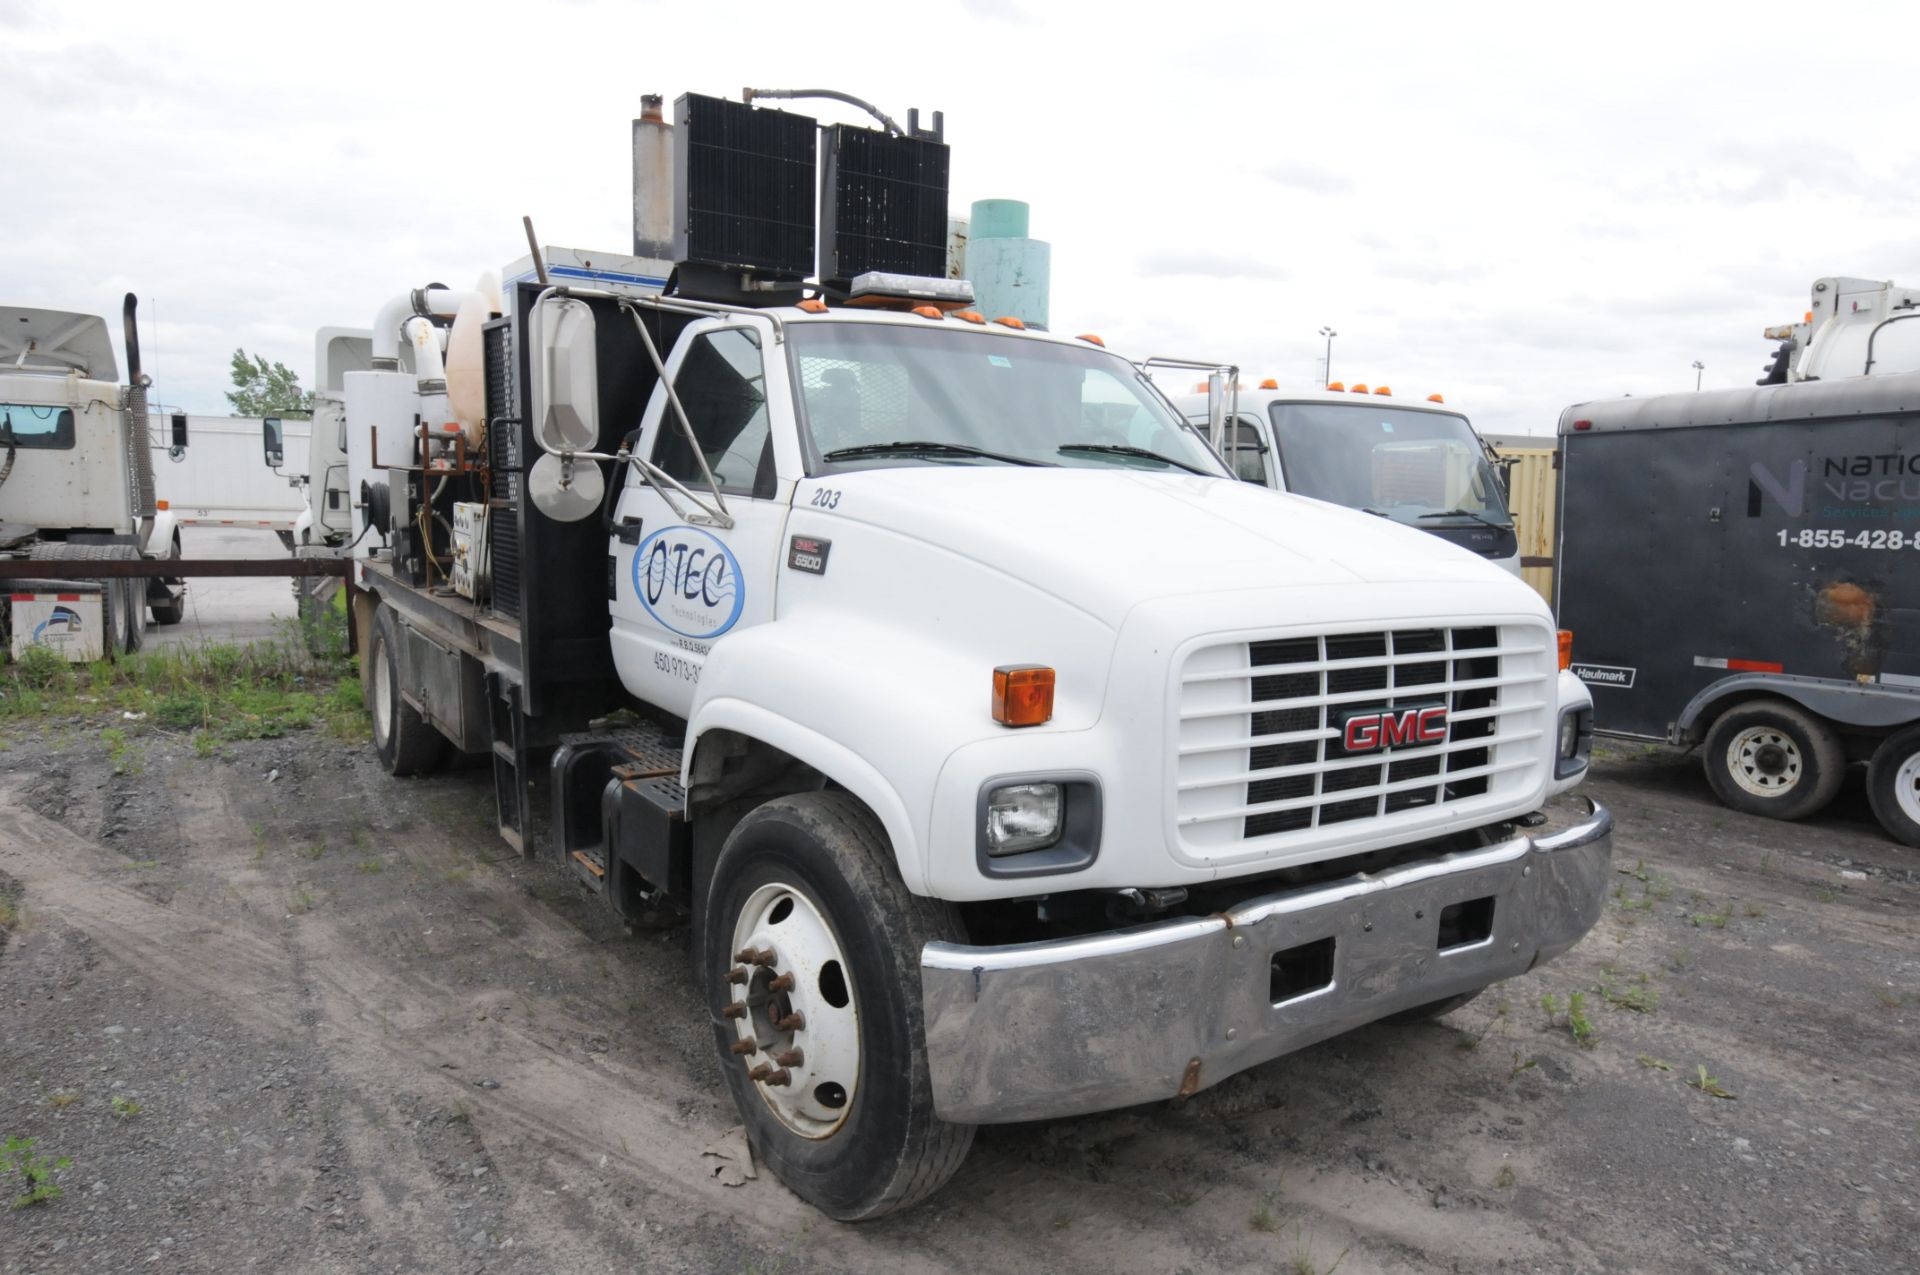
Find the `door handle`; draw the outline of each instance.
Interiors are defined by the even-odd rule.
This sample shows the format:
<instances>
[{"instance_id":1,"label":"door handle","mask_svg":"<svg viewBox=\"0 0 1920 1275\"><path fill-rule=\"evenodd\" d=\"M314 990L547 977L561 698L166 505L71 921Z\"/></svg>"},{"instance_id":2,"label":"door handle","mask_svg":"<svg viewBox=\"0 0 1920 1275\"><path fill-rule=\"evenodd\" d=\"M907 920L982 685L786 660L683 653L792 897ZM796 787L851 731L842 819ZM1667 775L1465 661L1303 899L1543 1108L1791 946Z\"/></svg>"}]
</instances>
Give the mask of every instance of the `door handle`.
<instances>
[{"instance_id":1,"label":"door handle","mask_svg":"<svg viewBox=\"0 0 1920 1275\"><path fill-rule=\"evenodd\" d=\"M620 542L626 545L636 545L640 542L643 523L639 518L624 517L616 524L615 531Z\"/></svg>"}]
</instances>

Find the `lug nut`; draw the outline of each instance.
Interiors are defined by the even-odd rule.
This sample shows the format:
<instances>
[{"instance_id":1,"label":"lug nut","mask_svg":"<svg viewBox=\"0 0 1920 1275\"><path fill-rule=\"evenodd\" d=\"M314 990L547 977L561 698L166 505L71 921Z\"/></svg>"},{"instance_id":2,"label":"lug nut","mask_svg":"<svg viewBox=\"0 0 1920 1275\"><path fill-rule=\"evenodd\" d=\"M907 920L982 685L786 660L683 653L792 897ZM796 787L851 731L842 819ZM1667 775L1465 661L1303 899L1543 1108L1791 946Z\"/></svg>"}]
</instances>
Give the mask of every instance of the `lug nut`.
<instances>
[{"instance_id":1,"label":"lug nut","mask_svg":"<svg viewBox=\"0 0 1920 1275\"><path fill-rule=\"evenodd\" d=\"M791 1074L787 1069L783 1068L773 1071L763 1079L768 1086L788 1086L791 1082Z\"/></svg>"},{"instance_id":2,"label":"lug nut","mask_svg":"<svg viewBox=\"0 0 1920 1275\"><path fill-rule=\"evenodd\" d=\"M767 987L770 992L779 993L792 990L795 984L794 976L790 973L779 975L769 981Z\"/></svg>"},{"instance_id":3,"label":"lug nut","mask_svg":"<svg viewBox=\"0 0 1920 1275\"><path fill-rule=\"evenodd\" d=\"M722 1008L722 1016L729 1019L738 1019L745 1016L747 1012L747 1005L740 1003L733 1003Z\"/></svg>"},{"instance_id":4,"label":"lug nut","mask_svg":"<svg viewBox=\"0 0 1920 1275\"><path fill-rule=\"evenodd\" d=\"M794 1012L779 1019L774 1025L779 1030L785 1032L799 1031L805 1029L805 1022L804 1015L799 1012Z\"/></svg>"},{"instance_id":5,"label":"lug nut","mask_svg":"<svg viewBox=\"0 0 1920 1275\"><path fill-rule=\"evenodd\" d=\"M729 971L727 978L728 984L741 985L746 984L749 979L749 972L742 966L736 966Z\"/></svg>"},{"instance_id":6,"label":"lug nut","mask_svg":"<svg viewBox=\"0 0 1920 1275\"><path fill-rule=\"evenodd\" d=\"M756 1053L759 1047L756 1039L750 1036L732 1043L729 1047L731 1052L737 1055L750 1055Z\"/></svg>"},{"instance_id":7,"label":"lug nut","mask_svg":"<svg viewBox=\"0 0 1920 1275\"><path fill-rule=\"evenodd\" d=\"M773 1074L773 1069L770 1064L763 1062L752 1068L748 1074L750 1079L754 1081L763 1082L767 1080L769 1076Z\"/></svg>"},{"instance_id":8,"label":"lug nut","mask_svg":"<svg viewBox=\"0 0 1920 1275\"><path fill-rule=\"evenodd\" d=\"M774 1056L774 1061L784 1068L793 1067L799 1067L804 1065L804 1053L802 1049L796 1047L783 1050Z\"/></svg>"},{"instance_id":9,"label":"lug nut","mask_svg":"<svg viewBox=\"0 0 1920 1275\"><path fill-rule=\"evenodd\" d=\"M764 966L771 966L776 962L776 956L774 950L770 947L764 949L742 948L733 958L740 963Z\"/></svg>"}]
</instances>

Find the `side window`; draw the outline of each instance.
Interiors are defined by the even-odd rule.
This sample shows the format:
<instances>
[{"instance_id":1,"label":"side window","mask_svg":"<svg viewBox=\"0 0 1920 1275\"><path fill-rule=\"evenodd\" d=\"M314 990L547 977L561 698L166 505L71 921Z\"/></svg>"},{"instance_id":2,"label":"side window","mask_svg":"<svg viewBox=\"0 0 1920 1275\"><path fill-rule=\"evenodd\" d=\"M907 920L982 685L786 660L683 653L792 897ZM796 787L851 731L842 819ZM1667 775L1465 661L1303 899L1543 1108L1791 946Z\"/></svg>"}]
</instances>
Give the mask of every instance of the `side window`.
<instances>
[{"instance_id":1,"label":"side window","mask_svg":"<svg viewBox=\"0 0 1920 1275\"><path fill-rule=\"evenodd\" d=\"M64 407L0 403L0 451L10 446L31 449L71 449L75 444L74 412Z\"/></svg>"},{"instance_id":2,"label":"side window","mask_svg":"<svg viewBox=\"0 0 1920 1275\"><path fill-rule=\"evenodd\" d=\"M755 334L746 329L730 328L702 335L691 345L673 384L707 463L724 492L770 496L774 485L762 355ZM689 486L704 482L698 462L668 407L661 421L652 459L662 470Z\"/></svg>"},{"instance_id":3,"label":"side window","mask_svg":"<svg viewBox=\"0 0 1920 1275\"><path fill-rule=\"evenodd\" d=\"M1228 451L1227 457L1231 462L1236 476L1242 480L1264 486L1267 482L1266 458L1257 428L1249 424L1240 423L1230 427L1229 442L1236 450Z\"/></svg>"}]
</instances>

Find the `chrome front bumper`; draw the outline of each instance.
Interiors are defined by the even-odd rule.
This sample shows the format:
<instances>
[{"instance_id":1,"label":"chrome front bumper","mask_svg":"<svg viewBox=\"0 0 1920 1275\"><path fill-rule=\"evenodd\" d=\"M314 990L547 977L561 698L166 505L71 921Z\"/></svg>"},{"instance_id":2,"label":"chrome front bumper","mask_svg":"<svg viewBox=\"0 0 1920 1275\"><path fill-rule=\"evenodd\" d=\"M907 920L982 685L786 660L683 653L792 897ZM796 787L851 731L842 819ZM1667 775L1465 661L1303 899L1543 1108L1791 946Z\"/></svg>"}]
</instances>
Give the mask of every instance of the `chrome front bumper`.
<instances>
[{"instance_id":1,"label":"chrome front bumper","mask_svg":"<svg viewBox=\"0 0 1920 1275\"><path fill-rule=\"evenodd\" d=\"M998 947L929 943L921 954L926 1036L937 1114L958 1123L999 1123L1075 1115L1190 1094L1250 1067L1393 1014L1516 976L1572 947L1599 919L1609 878L1612 818L1604 808L1578 797L1590 811L1570 827L1390 870L1252 899L1222 914L1172 920L1096 936ZM1275 953L1305 951L1331 957L1324 986L1276 1001ZM1487 935L1440 949L1440 917L1453 904L1473 904L1481 915L1492 900Z\"/></svg>"}]
</instances>

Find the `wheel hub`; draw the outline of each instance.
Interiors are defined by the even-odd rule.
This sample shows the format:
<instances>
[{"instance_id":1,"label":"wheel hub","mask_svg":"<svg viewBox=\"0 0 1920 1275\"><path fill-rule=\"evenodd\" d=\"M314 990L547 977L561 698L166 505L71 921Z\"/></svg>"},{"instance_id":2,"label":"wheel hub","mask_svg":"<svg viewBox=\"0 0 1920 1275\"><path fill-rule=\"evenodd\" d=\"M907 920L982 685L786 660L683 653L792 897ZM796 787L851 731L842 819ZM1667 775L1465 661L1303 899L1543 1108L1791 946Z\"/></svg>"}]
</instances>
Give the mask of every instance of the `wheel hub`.
<instances>
[{"instance_id":1,"label":"wheel hub","mask_svg":"<svg viewBox=\"0 0 1920 1275\"><path fill-rule=\"evenodd\" d=\"M1896 771L1894 779L1894 794L1897 806L1909 819L1920 822L1920 752L1916 752L1905 759Z\"/></svg>"},{"instance_id":2,"label":"wheel hub","mask_svg":"<svg viewBox=\"0 0 1920 1275\"><path fill-rule=\"evenodd\" d=\"M1804 768L1804 759L1796 741L1773 726L1754 726L1741 731L1729 742L1726 763L1727 771L1737 785L1747 792L1760 797L1777 798L1792 790L1800 782Z\"/></svg>"},{"instance_id":3,"label":"wheel hub","mask_svg":"<svg viewBox=\"0 0 1920 1275\"><path fill-rule=\"evenodd\" d=\"M756 889L737 916L732 945L733 962L726 975L731 998L721 1013L736 1026L731 1050L776 1118L794 1132L811 1140L829 1137L843 1125L859 1084L859 1026L847 961L835 932L812 901L789 884L773 883Z\"/></svg>"}]
</instances>

